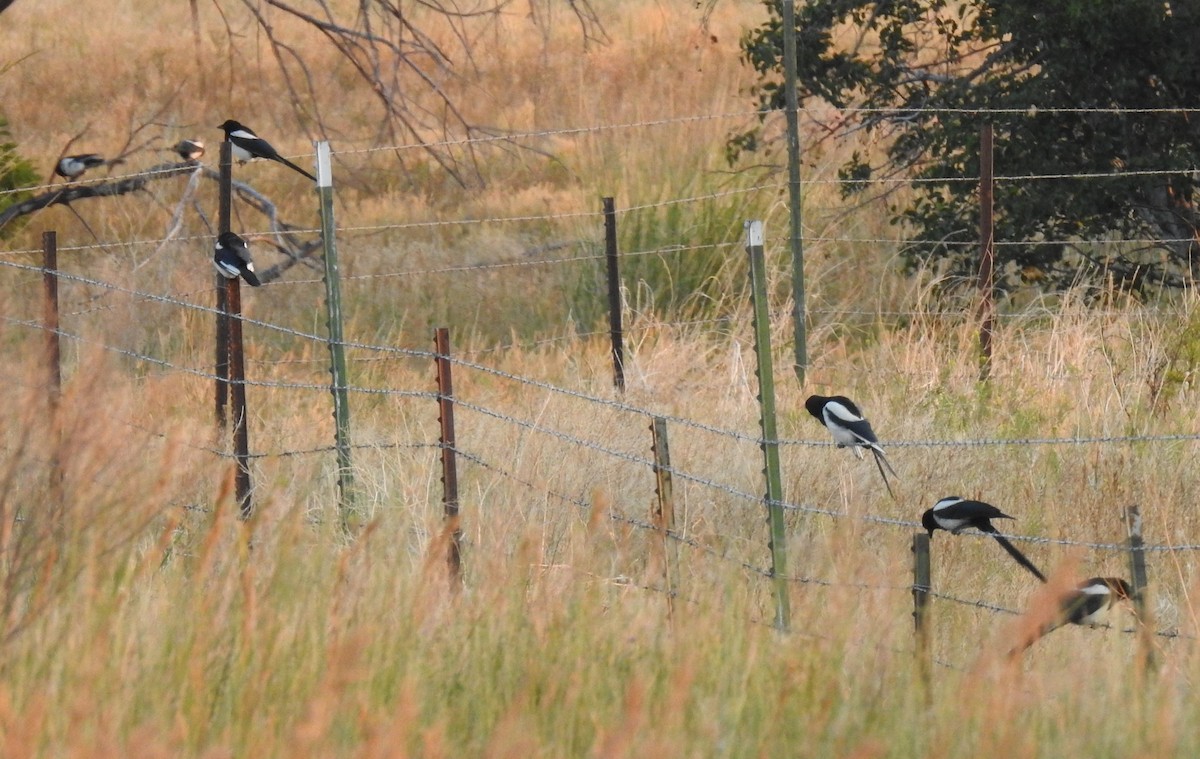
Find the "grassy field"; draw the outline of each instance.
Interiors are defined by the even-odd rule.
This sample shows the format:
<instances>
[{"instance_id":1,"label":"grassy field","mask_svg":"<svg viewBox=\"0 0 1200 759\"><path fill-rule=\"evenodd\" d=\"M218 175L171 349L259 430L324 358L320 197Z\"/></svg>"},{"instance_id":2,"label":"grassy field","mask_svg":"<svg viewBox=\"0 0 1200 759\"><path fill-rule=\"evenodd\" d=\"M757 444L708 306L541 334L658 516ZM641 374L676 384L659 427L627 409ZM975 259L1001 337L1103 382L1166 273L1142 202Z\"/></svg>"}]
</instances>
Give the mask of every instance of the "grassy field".
<instances>
[{"instance_id":1,"label":"grassy field","mask_svg":"<svg viewBox=\"0 0 1200 759\"><path fill-rule=\"evenodd\" d=\"M338 531L332 454L332 427L321 333L323 285L303 266L246 297L249 392L256 516L237 520L230 463L211 423L210 241L203 220L189 210L180 239L159 244L181 189L42 213L8 241L0 260L0 374L7 391L0 415L0 746L3 757L767 756L934 757L1194 756L1200 748L1196 700L1195 550L1150 553L1152 622L1156 668L1143 669L1136 637L1113 628L1056 630L1015 663L1004 658L1029 619L998 611L1044 607L1043 590L988 539L939 533L933 540L932 673L926 685L913 652L910 527L870 520L910 521L944 495L984 498L1019 518L1010 531L1053 541L1018 545L1057 582L1130 571L1123 551L1072 543L1120 544L1124 506L1140 504L1151 545L1192 545L1200 531L1194 439L1199 424L1200 316L1195 299L1088 306L1069 296L1002 315L991 384L976 382L976 328L920 280L893 273L899 235L880 208L846 209L827 181L850 146L805 139L811 367L804 387L791 374L783 186L760 168L725 164L724 138L750 121L749 73L737 63L737 34L764 14L759 3L720 2L708 23L691 3L609 0L597 3L611 42L583 48L571 17L557 11L531 25L525 5L456 30L429 27L448 51L471 39L475 68L445 83L480 123L537 136L538 152L483 146L476 177L461 186L398 151L356 152L379 145L378 113L321 38L276 18L326 76L317 90L335 150L349 340L407 351L351 349L354 462L363 525L352 541ZM247 121L303 166L315 135L277 94L278 73L245 11L202 6L199 44L185 3L112 2L100 18L75 12L76 3L19 1L2 16L0 101L20 149L46 168L74 134L78 150L114 151L144 121L160 147L194 133L216 146L224 117ZM740 223L766 219L775 309L776 376L787 502L837 513L787 512L792 632L774 630L769 561ZM458 593L447 583L431 331L452 326L466 576ZM802 399L833 390L857 399L886 443L900 476L891 500L871 464L829 447ZM614 393L604 324L599 198L612 195L621 211L629 335L626 394ZM57 423L47 413L39 273L28 269L44 229L60 233L66 381ZM649 416L668 415L679 532L676 597L663 593L663 547L646 524L655 500ZM316 203L289 172L254 164L238 170L300 225L316 224ZM939 445L926 442L1137 437L1154 440L998 445ZM163 160L148 149L116 172ZM54 457L64 462L61 501L52 476ZM262 223L244 210L237 222L250 234Z\"/></svg>"}]
</instances>

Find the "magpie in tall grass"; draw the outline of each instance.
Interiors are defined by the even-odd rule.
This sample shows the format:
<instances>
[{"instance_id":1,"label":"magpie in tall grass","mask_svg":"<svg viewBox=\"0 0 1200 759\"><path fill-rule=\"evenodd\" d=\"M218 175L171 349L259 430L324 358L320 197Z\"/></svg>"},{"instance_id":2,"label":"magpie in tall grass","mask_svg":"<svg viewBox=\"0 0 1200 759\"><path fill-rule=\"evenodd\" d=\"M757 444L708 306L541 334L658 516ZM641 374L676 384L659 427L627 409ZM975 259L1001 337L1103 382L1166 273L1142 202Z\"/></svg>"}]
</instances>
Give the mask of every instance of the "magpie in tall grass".
<instances>
[{"instance_id":1,"label":"magpie in tall grass","mask_svg":"<svg viewBox=\"0 0 1200 759\"><path fill-rule=\"evenodd\" d=\"M1122 578L1112 577L1093 577L1081 583L1062 602L1062 622L1079 625L1096 625L1102 622L1108 610L1121 601L1131 601L1133 597L1133 589L1130 583Z\"/></svg>"},{"instance_id":2,"label":"magpie in tall grass","mask_svg":"<svg viewBox=\"0 0 1200 759\"><path fill-rule=\"evenodd\" d=\"M98 154L91 153L66 156L60 158L56 165L54 173L69 180L75 180L91 168L103 165L107 162L104 157Z\"/></svg>"},{"instance_id":3,"label":"magpie in tall grass","mask_svg":"<svg viewBox=\"0 0 1200 759\"><path fill-rule=\"evenodd\" d=\"M280 155L268 142L259 137L249 128L234 120L230 119L218 126L225 132L226 140L232 143L232 153L241 163L258 157L279 162L302 174L315 182L316 177Z\"/></svg>"},{"instance_id":4,"label":"magpie in tall grass","mask_svg":"<svg viewBox=\"0 0 1200 759\"><path fill-rule=\"evenodd\" d=\"M235 233L226 231L220 234L215 245L213 262L219 273L228 279L235 279L240 275L250 286L259 287L261 283L254 271L254 267L246 242Z\"/></svg>"},{"instance_id":5,"label":"magpie in tall grass","mask_svg":"<svg viewBox=\"0 0 1200 759\"><path fill-rule=\"evenodd\" d=\"M202 140L194 139L183 139L172 148L175 153L179 155L182 160L190 162L196 161L204 155L205 151L205 146Z\"/></svg>"},{"instance_id":6,"label":"magpie in tall grass","mask_svg":"<svg viewBox=\"0 0 1200 759\"><path fill-rule=\"evenodd\" d=\"M898 476L887 460L870 423L865 419L857 406L845 396L826 397L812 394L804 403L808 412L825 426L832 436L837 448L851 447L859 459L863 458L862 448L870 449L889 494L894 497L884 466L894 476Z\"/></svg>"},{"instance_id":7,"label":"magpie in tall grass","mask_svg":"<svg viewBox=\"0 0 1200 759\"><path fill-rule=\"evenodd\" d=\"M1019 564L1028 570L1045 584L1046 578L1040 570L1001 534L996 529L990 522L994 519L1014 519L991 504L974 500L968 500L955 496L941 498L932 508L924 512L921 522L923 527L928 531L931 539L935 530L941 529L956 534L973 527L982 532L990 534Z\"/></svg>"},{"instance_id":8,"label":"magpie in tall grass","mask_svg":"<svg viewBox=\"0 0 1200 759\"><path fill-rule=\"evenodd\" d=\"M1033 645L1038 639L1066 624L1094 626L1103 623L1110 609L1121 601L1132 601L1133 589L1130 583L1120 577L1094 577L1081 582L1061 597L1053 619L1039 628L1018 646L1010 651L1010 656L1018 654Z\"/></svg>"}]
</instances>

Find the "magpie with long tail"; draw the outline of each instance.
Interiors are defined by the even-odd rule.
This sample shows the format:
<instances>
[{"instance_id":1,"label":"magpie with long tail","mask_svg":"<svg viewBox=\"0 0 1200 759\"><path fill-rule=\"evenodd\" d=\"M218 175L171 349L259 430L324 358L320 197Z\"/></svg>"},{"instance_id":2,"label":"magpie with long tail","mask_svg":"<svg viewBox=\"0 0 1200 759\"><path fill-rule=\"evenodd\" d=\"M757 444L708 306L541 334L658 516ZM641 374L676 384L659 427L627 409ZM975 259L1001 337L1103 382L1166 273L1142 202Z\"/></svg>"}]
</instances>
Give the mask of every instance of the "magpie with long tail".
<instances>
[{"instance_id":1,"label":"magpie with long tail","mask_svg":"<svg viewBox=\"0 0 1200 759\"><path fill-rule=\"evenodd\" d=\"M69 180L75 180L91 168L103 165L107 162L103 156L94 153L65 156L59 159L56 165L54 173Z\"/></svg>"},{"instance_id":2,"label":"magpie with long tail","mask_svg":"<svg viewBox=\"0 0 1200 759\"><path fill-rule=\"evenodd\" d=\"M237 234L228 231L220 234L215 245L213 262L219 273L228 279L235 279L240 276L250 285L258 288L261 284L254 270L247 243Z\"/></svg>"},{"instance_id":3,"label":"magpie with long tail","mask_svg":"<svg viewBox=\"0 0 1200 759\"><path fill-rule=\"evenodd\" d=\"M1019 645L1010 651L1010 656L1015 656L1031 646L1042 637L1067 624L1095 626L1103 623L1110 609L1122 601L1131 602L1134 594L1131 583L1119 577L1094 577L1081 582L1061 597L1053 619L1043 625Z\"/></svg>"},{"instance_id":4,"label":"magpie with long tail","mask_svg":"<svg viewBox=\"0 0 1200 759\"><path fill-rule=\"evenodd\" d=\"M934 506L924 512L921 522L931 537L936 530L940 529L955 534L972 527L982 532L989 534L1022 566L1031 572L1042 582L1046 582L1046 576L992 525L991 519L1015 519L989 503L952 496L940 499Z\"/></svg>"},{"instance_id":5,"label":"magpie with long tail","mask_svg":"<svg viewBox=\"0 0 1200 759\"><path fill-rule=\"evenodd\" d=\"M848 397L839 396L826 397L812 394L805 402L806 410L826 427L838 448L851 447L859 459L863 458L862 448L870 449L889 494L894 497L885 469L895 477L899 477L886 458L877 437L870 424L856 405Z\"/></svg>"},{"instance_id":6,"label":"magpie with long tail","mask_svg":"<svg viewBox=\"0 0 1200 759\"><path fill-rule=\"evenodd\" d=\"M280 155L273 146L258 136L248 127L230 118L218 127L225 131L225 137L232 145L233 156L241 162L245 162L255 158L261 158L278 162L300 173L315 182L316 177Z\"/></svg>"},{"instance_id":7,"label":"magpie with long tail","mask_svg":"<svg viewBox=\"0 0 1200 759\"><path fill-rule=\"evenodd\" d=\"M171 149L184 161L191 162L196 161L204 155L205 151L205 146L203 141L196 139L183 139Z\"/></svg>"}]
</instances>

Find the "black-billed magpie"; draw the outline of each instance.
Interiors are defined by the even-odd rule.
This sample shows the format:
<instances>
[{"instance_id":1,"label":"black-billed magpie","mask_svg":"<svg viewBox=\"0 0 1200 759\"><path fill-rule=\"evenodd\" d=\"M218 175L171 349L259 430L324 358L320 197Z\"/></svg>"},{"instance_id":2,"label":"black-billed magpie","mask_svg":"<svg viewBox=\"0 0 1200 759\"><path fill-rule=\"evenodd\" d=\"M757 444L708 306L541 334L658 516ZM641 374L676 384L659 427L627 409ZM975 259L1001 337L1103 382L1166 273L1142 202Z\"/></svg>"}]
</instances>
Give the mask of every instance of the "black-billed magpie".
<instances>
[{"instance_id":1,"label":"black-billed magpie","mask_svg":"<svg viewBox=\"0 0 1200 759\"><path fill-rule=\"evenodd\" d=\"M1109 609L1120 601L1133 599L1133 589L1131 584L1122 578L1112 577L1093 577L1080 583L1062 602L1062 622L1079 625L1095 625L1101 622Z\"/></svg>"},{"instance_id":2,"label":"black-billed magpie","mask_svg":"<svg viewBox=\"0 0 1200 759\"><path fill-rule=\"evenodd\" d=\"M825 426L832 436L838 448L851 447L859 458L863 458L862 448L870 449L890 495L894 498L884 467L894 476L898 476L887 460L870 423L865 419L857 406L845 396L826 397L812 394L804 403L808 412Z\"/></svg>"},{"instance_id":3,"label":"black-billed magpie","mask_svg":"<svg viewBox=\"0 0 1200 759\"><path fill-rule=\"evenodd\" d=\"M1015 519L989 503L973 500L968 500L955 496L941 498L932 508L925 511L920 522L932 538L934 530L943 529L955 535L966 529L973 527L992 536L1019 564L1027 569L1044 583L1047 579L1040 570L1001 534L996 529L991 523L991 519Z\"/></svg>"},{"instance_id":4,"label":"black-billed magpie","mask_svg":"<svg viewBox=\"0 0 1200 759\"><path fill-rule=\"evenodd\" d=\"M180 157L184 161L196 161L204 155L205 151L205 146L202 140L194 139L183 139L172 148Z\"/></svg>"},{"instance_id":5,"label":"black-billed magpie","mask_svg":"<svg viewBox=\"0 0 1200 759\"><path fill-rule=\"evenodd\" d=\"M1031 646L1039 639L1056 629L1066 624L1095 626L1102 623L1108 611L1120 601L1131 601L1133 597L1133 588L1125 579L1116 577L1093 577L1082 582L1068 592L1060 599L1055 617L1010 651L1010 656L1015 656Z\"/></svg>"},{"instance_id":6,"label":"black-billed magpie","mask_svg":"<svg viewBox=\"0 0 1200 759\"><path fill-rule=\"evenodd\" d=\"M55 174L71 180L76 179L89 169L98 166L102 165L106 162L103 156L93 153L67 156L60 158L56 165Z\"/></svg>"},{"instance_id":7,"label":"black-billed magpie","mask_svg":"<svg viewBox=\"0 0 1200 759\"><path fill-rule=\"evenodd\" d=\"M220 234L215 245L213 262L219 273L228 279L236 279L239 275L243 277L247 283L254 287L262 285L255 272L246 241L236 234L228 231Z\"/></svg>"},{"instance_id":8,"label":"black-billed magpie","mask_svg":"<svg viewBox=\"0 0 1200 759\"><path fill-rule=\"evenodd\" d=\"M280 155L270 144L258 136L249 128L234 120L230 119L218 126L225 132L226 140L232 143L232 153L241 163L258 157L279 162L302 174L315 182L316 177Z\"/></svg>"}]
</instances>

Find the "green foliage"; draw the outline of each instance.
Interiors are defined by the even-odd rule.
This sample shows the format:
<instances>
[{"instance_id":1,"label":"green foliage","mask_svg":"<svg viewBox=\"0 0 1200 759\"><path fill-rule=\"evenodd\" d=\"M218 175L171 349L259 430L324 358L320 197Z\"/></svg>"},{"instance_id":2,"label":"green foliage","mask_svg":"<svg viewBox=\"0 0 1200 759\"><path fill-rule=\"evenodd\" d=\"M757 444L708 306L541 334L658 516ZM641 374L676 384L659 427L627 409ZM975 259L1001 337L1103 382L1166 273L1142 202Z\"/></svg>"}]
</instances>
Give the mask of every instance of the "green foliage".
<instances>
[{"instance_id":1,"label":"green foliage","mask_svg":"<svg viewBox=\"0 0 1200 759\"><path fill-rule=\"evenodd\" d=\"M17 146L11 139L7 120L0 116L0 194L0 211L29 197L29 192L11 192L20 188L38 184L41 178L30 162L19 154ZM0 231L0 237L8 237L20 226L12 224Z\"/></svg>"},{"instance_id":2,"label":"green foliage","mask_svg":"<svg viewBox=\"0 0 1200 759\"><path fill-rule=\"evenodd\" d=\"M1163 408L1182 391L1194 389L1200 380L1200 313L1193 312L1167 340L1163 358L1156 367L1150 381L1153 400L1159 409Z\"/></svg>"},{"instance_id":3,"label":"green foliage","mask_svg":"<svg viewBox=\"0 0 1200 759\"><path fill-rule=\"evenodd\" d=\"M742 244L745 220L751 217L753 192L705 199L694 203L676 203L646 207L618 213L618 247L620 255L620 276L632 308L637 311L650 311L667 318L699 318L719 315L731 292L740 292L746 277L745 255ZM607 312L607 303L602 295L606 290L606 263L600 260L583 272L574 293L572 309L583 325L595 325ZM599 241L593 252L598 256L603 256L603 241ZM695 193L694 188L687 188L684 193Z\"/></svg>"},{"instance_id":4,"label":"green foliage","mask_svg":"<svg viewBox=\"0 0 1200 759\"><path fill-rule=\"evenodd\" d=\"M841 122L843 131L868 129L888 138L886 152L871 162L857 155L840 171L849 192L864 189L871 176L904 172L913 180L914 200L896 210L895 221L907 222L915 235L904 256L911 271L937 260L961 278L974 275L978 230L977 176L981 125L989 119L994 127L997 175L1065 175L1061 178L996 182L996 240L1012 243L997 247L1001 290L1035 282L1049 290L1110 279L1125 289L1193 284L1197 274L1200 188L1192 171L1200 162L1200 125L1192 109L1200 96L1200 50L1194 43L1200 5L1156 0L1103 0L1063 3L1014 0L950 3L945 0L814 0L798 8L798 86L801 98L853 109ZM769 19L743 37L744 57L760 75L756 94L763 109L783 108L781 12L778 0L768 0ZM753 136L739 135L728 143L731 155L759 146ZM1151 245L1081 245L1081 240L1151 240Z\"/></svg>"}]
</instances>

